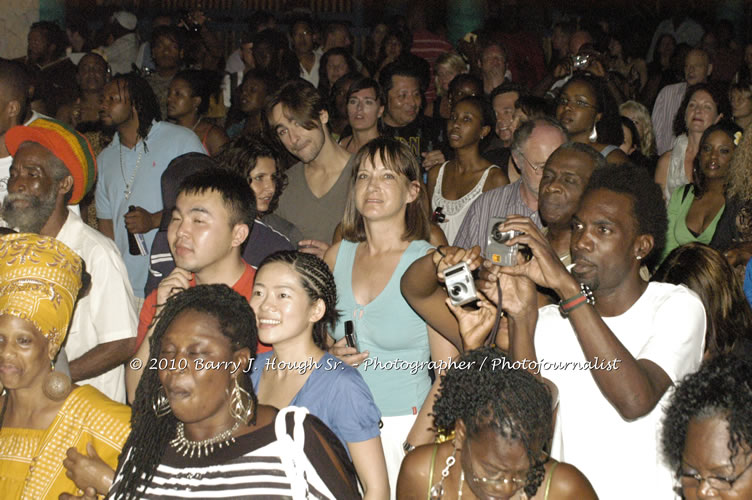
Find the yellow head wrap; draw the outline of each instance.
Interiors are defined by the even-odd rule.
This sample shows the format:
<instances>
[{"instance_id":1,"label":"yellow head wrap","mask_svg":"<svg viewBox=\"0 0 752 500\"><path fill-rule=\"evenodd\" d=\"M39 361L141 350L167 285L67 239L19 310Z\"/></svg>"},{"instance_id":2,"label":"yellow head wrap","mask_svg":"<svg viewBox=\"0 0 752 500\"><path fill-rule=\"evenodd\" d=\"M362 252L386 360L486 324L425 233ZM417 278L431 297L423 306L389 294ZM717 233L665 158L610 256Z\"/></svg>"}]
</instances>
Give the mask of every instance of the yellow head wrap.
<instances>
[{"instance_id":1,"label":"yellow head wrap","mask_svg":"<svg viewBox=\"0 0 752 500\"><path fill-rule=\"evenodd\" d=\"M29 321L55 346L57 351L65 339L76 299L81 286L82 259L68 247L56 239L32 234L12 234L0 238L0 315L6 314Z\"/></svg>"}]
</instances>

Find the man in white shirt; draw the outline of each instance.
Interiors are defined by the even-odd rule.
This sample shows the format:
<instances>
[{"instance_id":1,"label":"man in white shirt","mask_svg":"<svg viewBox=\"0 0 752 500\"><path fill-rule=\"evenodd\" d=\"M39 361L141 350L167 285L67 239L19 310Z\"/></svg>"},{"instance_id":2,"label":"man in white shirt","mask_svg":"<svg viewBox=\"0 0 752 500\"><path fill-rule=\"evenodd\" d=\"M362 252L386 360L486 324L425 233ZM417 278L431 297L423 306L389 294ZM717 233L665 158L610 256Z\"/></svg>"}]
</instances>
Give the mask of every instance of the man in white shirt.
<instances>
[{"instance_id":1,"label":"man in white shirt","mask_svg":"<svg viewBox=\"0 0 752 500\"><path fill-rule=\"evenodd\" d=\"M2 217L12 226L23 232L29 232L57 238L81 256L92 279L89 293L78 301L64 349L68 359L72 382L92 385L115 401L125 402L124 363L134 352L137 321L137 302L131 290L125 265L113 241L86 224L66 206L77 203L92 188L96 175L96 165L91 148L85 138L60 122L39 118L29 126L17 126L6 132L5 143L13 158L8 185L9 193L2 210Z\"/></svg>"},{"instance_id":2,"label":"man in white shirt","mask_svg":"<svg viewBox=\"0 0 752 500\"><path fill-rule=\"evenodd\" d=\"M514 267L493 269L502 276L503 288L502 308L509 314L510 351L516 360L527 363L526 368L552 381L559 390L559 406L552 450L553 458L575 465L588 477L600 498L612 500L641 498L673 499L673 474L662 459L659 440L660 425L669 390L676 381L699 368L704 349L705 313L700 299L685 287L645 281L640 277L640 265L661 253L666 231L666 213L660 190L644 170L634 166L625 165L595 170L574 219L570 246L573 265L570 274L535 225L524 217L510 217L501 230L518 230L526 233L509 241L528 245L534 257ZM534 283L555 291L561 302L538 309ZM625 473L639 481L624 481Z\"/></svg>"}]
</instances>

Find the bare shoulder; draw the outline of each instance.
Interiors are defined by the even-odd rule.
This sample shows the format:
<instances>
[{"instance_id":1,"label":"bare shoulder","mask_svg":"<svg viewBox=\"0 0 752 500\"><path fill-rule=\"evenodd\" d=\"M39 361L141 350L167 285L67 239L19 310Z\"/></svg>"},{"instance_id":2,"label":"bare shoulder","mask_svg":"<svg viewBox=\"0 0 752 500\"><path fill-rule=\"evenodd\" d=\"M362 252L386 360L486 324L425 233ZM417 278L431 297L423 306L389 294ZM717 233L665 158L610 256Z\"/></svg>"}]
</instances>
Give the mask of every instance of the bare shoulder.
<instances>
[{"instance_id":1,"label":"bare shoulder","mask_svg":"<svg viewBox=\"0 0 752 500\"><path fill-rule=\"evenodd\" d=\"M575 466L564 463L559 463L555 469L551 478L550 498L559 500L597 500L597 496L592 486L589 481ZM546 468L548 473L554 464ZM549 479L545 478L542 488L545 488L545 482Z\"/></svg>"},{"instance_id":2,"label":"bare shoulder","mask_svg":"<svg viewBox=\"0 0 752 500\"><path fill-rule=\"evenodd\" d=\"M485 192L509 184L509 179L507 175L502 168L493 168L489 167L489 173L486 179L486 181L483 187L483 192Z\"/></svg>"},{"instance_id":3,"label":"bare shoulder","mask_svg":"<svg viewBox=\"0 0 752 500\"><path fill-rule=\"evenodd\" d=\"M323 259L330 269L332 272L336 264L337 255L342 241L338 241L340 242L335 243L328 248L323 257Z\"/></svg>"},{"instance_id":4,"label":"bare shoulder","mask_svg":"<svg viewBox=\"0 0 752 500\"><path fill-rule=\"evenodd\" d=\"M429 484L430 468L435 445L431 444L419 446L405 456L402 462L399 474L397 486L397 498L408 500L424 499L430 486ZM443 463L437 457L436 463Z\"/></svg>"},{"instance_id":5,"label":"bare shoulder","mask_svg":"<svg viewBox=\"0 0 752 500\"><path fill-rule=\"evenodd\" d=\"M606 159L609 164L614 165L618 165L630 162L629 161L629 158L622 150L618 148L609 153Z\"/></svg>"}]
</instances>

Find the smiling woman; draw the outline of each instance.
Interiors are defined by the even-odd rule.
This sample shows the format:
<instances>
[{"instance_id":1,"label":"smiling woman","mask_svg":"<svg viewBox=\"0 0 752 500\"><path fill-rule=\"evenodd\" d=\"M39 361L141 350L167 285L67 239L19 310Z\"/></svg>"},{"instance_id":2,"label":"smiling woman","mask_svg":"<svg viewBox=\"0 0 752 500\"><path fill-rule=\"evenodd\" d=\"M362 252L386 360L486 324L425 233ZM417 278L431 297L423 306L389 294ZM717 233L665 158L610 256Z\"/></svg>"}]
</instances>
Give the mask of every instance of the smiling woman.
<instances>
[{"instance_id":1,"label":"smiling woman","mask_svg":"<svg viewBox=\"0 0 752 500\"><path fill-rule=\"evenodd\" d=\"M231 498L262 496L266 498L309 498L315 490L321 499L358 498L354 471L345 451L328 428L305 411L291 407L280 411L258 403L249 379L239 367L245 368L256 353L257 337L255 315L245 299L225 285L200 285L174 295L168 300L154 328L149 359L159 359L158 370L147 370L138 386L134 408L133 432L126 443L111 492L113 498L151 499L190 493L196 497Z\"/></svg>"}]
</instances>

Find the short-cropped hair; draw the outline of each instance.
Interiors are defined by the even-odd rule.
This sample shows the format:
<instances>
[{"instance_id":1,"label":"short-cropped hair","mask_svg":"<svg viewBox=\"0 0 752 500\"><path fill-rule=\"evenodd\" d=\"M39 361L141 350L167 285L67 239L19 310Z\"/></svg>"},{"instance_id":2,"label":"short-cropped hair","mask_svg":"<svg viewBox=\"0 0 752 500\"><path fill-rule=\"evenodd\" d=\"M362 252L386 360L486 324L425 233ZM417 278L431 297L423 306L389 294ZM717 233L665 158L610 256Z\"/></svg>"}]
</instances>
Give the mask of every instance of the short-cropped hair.
<instances>
[{"instance_id":1,"label":"short-cropped hair","mask_svg":"<svg viewBox=\"0 0 752 500\"><path fill-rule=\"evenodd\" d=\"M252 229L256 214L256 203L254 195L247 181L238 173L219 167L210 167L190 175L182 181L178 190L178 194L203 194L211 191L219 193L230 216L228 223L231 228L237 224L246 224Z\"/></svg>"}]
</instances>

